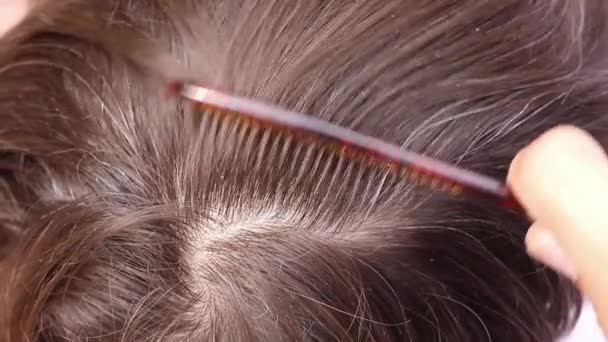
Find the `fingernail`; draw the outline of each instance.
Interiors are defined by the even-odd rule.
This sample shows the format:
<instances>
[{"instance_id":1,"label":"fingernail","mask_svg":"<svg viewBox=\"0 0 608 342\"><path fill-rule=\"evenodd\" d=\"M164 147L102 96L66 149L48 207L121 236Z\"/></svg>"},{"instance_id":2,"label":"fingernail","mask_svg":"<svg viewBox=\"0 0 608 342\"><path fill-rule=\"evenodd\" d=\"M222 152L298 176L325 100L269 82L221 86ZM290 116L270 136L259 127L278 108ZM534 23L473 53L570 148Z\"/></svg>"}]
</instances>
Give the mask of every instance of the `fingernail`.
<instances>
[{"instance_id":1,"label":"fingernail","mask_svg":"<svg viewBox=\"0 0 608 342\"><path fill-rule=\"evenodd\" d=\"M537 223L534 223L530 228L526 236L526 247L529 255L559 273L575 282L577 275L576 267L560 246L557 240L553 234L549 229L545 228Z\"/></svg>"}]
</instances>

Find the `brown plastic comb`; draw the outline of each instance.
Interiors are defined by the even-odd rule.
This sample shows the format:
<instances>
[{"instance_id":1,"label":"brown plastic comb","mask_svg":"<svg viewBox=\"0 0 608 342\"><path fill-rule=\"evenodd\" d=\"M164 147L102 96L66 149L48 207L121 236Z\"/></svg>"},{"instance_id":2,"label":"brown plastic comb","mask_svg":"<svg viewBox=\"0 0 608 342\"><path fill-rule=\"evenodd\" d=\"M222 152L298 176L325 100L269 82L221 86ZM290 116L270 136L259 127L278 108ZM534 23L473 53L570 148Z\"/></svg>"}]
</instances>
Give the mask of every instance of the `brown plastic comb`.
<instances>
[{"instance_id":1,"label":"brown plastic comb","mask_svg":"<svg viewBox=\"0 0 608 342\"><path fill-rule=\"evenodd\" d=\"M420 184L426 184L435 189L439 189L454 194L469 193L497 200L504 206L517 209L522 208L504 183L490 177L470 171L409 151L403 149L398 146L330 123L312 116L287 110L242 97L229 95L194 83L184 82L176 82L171 85L172 92L202 107L215 110L230 116L241 116L245 119L255 120L261 125L275 129L290 131L305 140L319 141L346 157L357 159L378 166L387 167L403 177Z\"/></svg>"}]
</instances>

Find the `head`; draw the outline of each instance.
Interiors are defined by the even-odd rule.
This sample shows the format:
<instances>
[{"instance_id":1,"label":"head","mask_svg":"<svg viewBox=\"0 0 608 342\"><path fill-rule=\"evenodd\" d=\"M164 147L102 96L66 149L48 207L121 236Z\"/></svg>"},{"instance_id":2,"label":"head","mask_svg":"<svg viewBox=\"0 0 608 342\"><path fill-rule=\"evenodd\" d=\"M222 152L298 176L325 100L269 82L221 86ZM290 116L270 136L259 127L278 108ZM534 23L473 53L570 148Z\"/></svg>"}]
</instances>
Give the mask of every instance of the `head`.
<instances>
[{"instance_id":1,"label":"head","mask_svg":"<svg viewBox=\"0 0 608 342\"><path fill-rule=\"evenodd\" d=\"M604 2L600 0L514 0L464 1L458 0L274 1L193 0L75 1L44 2L21 24L0 41L0 221L1 236L0 331L1 341L436 341L552 341L569 327L578 312L580 297L570 283L529 259L522 243L528 224L522 214L471 198L432 192L391 176L386 170L370 169L284 135L263 134L246 124L216 119L164 94L167 79L187 77L235 94L252 97L306 113L494 177L504 178L515 152L547 128L564 122L588 128L603 144L608 143L607 96Z\"/></svg>"}]
</instances>

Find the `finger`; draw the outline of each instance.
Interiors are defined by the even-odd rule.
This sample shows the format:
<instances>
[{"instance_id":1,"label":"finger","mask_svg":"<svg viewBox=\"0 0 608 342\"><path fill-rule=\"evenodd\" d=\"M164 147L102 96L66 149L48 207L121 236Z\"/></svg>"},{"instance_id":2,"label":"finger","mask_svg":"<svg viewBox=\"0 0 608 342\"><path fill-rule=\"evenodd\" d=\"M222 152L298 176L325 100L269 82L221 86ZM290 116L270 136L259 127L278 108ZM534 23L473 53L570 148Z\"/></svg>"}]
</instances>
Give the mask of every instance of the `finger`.
<instances>
[{"instance_id":1,"label":"finger","mask_svg":"<svg viewBox=\"0 0 608 342\"><path fill-rule=\"evenodd\" d=\"M10 30L22 20L26 15L30 7L29 0L0 0L0 37Z\"/></svg>"},{"instance_id":2,"label":"finger","mask_svg":"<svg viewBox=\"0 0 608 342\"><path fill-rule=\"evenodd\" d=\"M526 235L526 247L529 255L530 255L539 261L557 271L563 275L573 280L577 279L577 272L576 267L570 258L561 247L552 231L541 225L540 223L536 222L531 226Z\"/></svg>"},{"instance_id":3,"label":"finger","mask_svg":"<svg viewBox=\"0 0 608 342\"><path fill-rule=\"evenodd\" d=\"M553 233L556 240L575 265L579 284L581 288L594 302L599 317L604 319L604 327L608 318L608 159L599 144L587 133L574 127L565 126L550 130L526 148L512 163L508 179L508 183L515 195L526 209L533 220L537 221Z\"/></svg>"}]
</instances>

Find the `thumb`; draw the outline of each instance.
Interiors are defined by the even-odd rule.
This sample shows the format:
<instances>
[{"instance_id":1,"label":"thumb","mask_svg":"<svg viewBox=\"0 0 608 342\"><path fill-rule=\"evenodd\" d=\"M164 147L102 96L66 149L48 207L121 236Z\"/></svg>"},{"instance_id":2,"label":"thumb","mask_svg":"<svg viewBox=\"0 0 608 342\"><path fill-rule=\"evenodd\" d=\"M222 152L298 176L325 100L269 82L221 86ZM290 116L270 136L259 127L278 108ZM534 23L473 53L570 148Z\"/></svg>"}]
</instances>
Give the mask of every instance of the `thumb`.
<instances>
[{"instance_id":1,"label":"thumb","mask_svg":"<svg viewBox=\"0 0 608 342\"><path fill-rule=\"evenodd\" d=\"M513 192L536 223L526 239L528 248L534 256L552 267L560 269L576 281L582 291L591 298L605 335L608 335L608 158L599 144L587 133L575 127L563 126L549 131L519 153L512 163L507 181Z\"/></svg>"},{"instance_id":2,"label":"thumb","mask_svg":"<svg viewBox=\"0 0 608 342\"><path fill-rule=\"evenodd\" d=\"M26 15L30 7L30 0L0 0L0 37L10 30L22 20Z\"/></svg>"}]
</instances>

